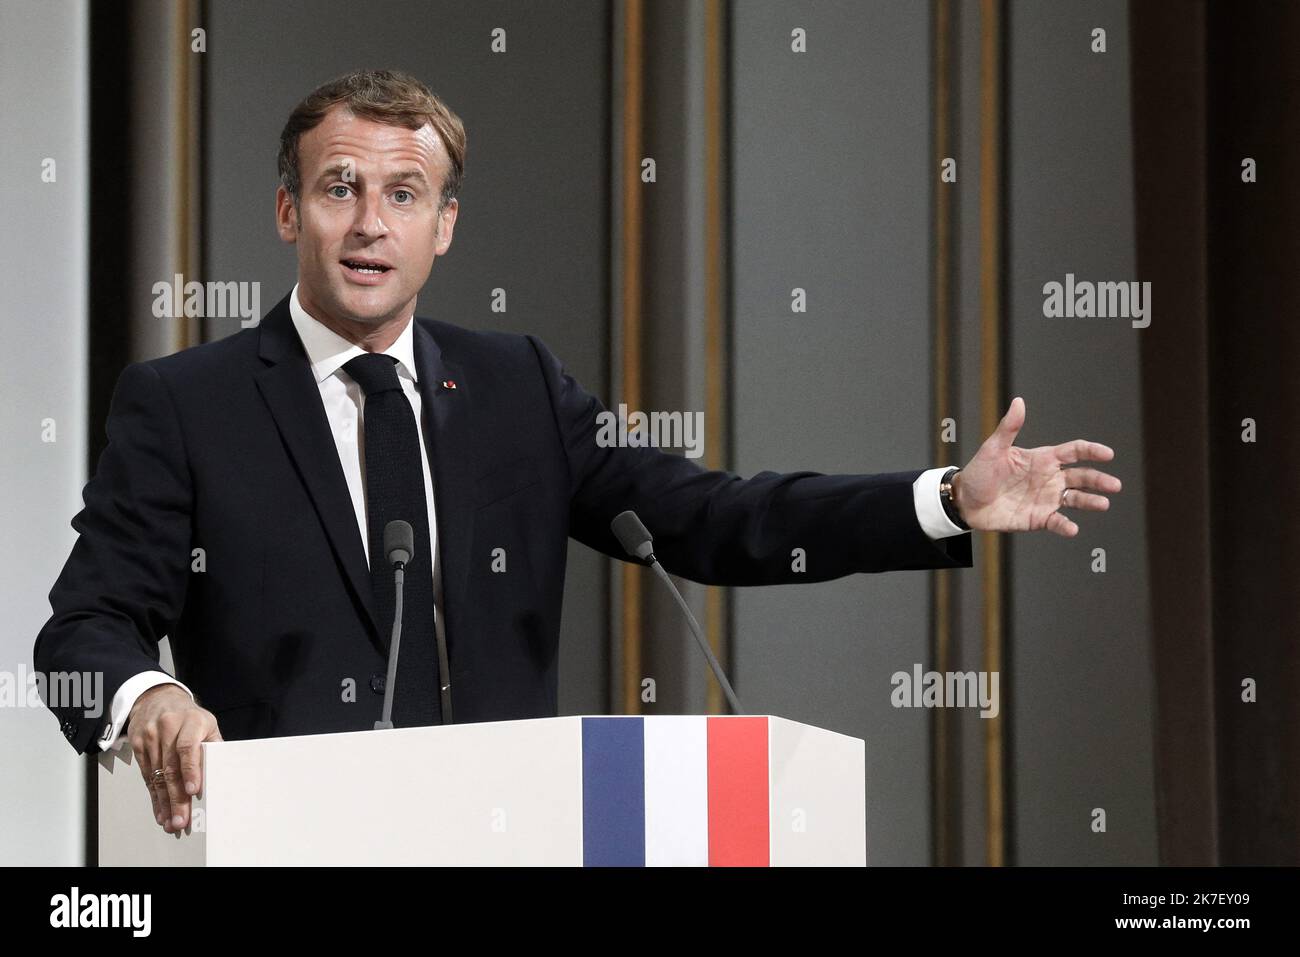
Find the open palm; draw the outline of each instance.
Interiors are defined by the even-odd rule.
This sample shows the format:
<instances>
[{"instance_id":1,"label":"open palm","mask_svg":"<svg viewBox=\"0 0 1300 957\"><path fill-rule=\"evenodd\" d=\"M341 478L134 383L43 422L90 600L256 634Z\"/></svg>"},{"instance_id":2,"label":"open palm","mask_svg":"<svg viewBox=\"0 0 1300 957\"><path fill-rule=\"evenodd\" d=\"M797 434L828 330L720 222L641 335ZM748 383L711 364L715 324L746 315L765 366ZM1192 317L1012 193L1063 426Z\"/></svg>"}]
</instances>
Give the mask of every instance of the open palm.
<instances>
[{"instance_id":1,"label":"open palm","mask_svg":"<svg viewBox=\"0 0 1300 957\"><path fill-rule=\"evenodd\" d=\"M958 476L953 496L964 521L974 529L990 531L1022 531L1046 529L1064 537L1075 537L1079 526L1059 510L1063 508L1097 511L1107 511L1110 502L1104 493L1119 493L1122 484L1117 477L1075 463L1108 461L1114 458L1114 450L1100 443L1079 439L1057 445L1025 449L1013 445L1026 417L1024 400L1016 396L1001 422Z\"/></svg>"}]
</instances>

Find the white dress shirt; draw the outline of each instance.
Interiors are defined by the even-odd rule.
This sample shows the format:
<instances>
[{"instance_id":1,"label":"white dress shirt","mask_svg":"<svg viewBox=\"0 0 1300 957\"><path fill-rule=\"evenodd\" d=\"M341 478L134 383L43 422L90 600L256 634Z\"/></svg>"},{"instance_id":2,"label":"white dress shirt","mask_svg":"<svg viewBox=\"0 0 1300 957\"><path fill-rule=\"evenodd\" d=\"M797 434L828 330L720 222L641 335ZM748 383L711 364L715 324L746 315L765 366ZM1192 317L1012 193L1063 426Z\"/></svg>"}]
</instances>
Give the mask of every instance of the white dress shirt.
<instances>
[{"instance_id":1,"label":"white dress shirt","mask_svg":"<svg viewBox=\"0 0 1300 957\"><path fill-rule=\"evenodd\" d=\"M364 392L341 366L366 351L344 339L305 312L298 299L298 285L294 286L290 302L291 317L313 370L349 488L362 541L369 561L369 548L364 481L364 448L356 440L364 421ZM441 570L432 479L427 450L426 429L414 358L413 320L409 320L401 335L385 353L396 357L399 379L421 429L419 438L429 526L433 540L433 583L438 637L445 641L442 607ZM169 682L190 689L163 671L149 671L134 676L122 684L113 697L107 725L98 742L102 750L119 750L127 740L122 730L137 698L149 688ZM913 483L914 506L921 529L933 540L966 533L948 519L939 497L940 480L948 468L925 470Z\"/></svg>"}]
</instances>

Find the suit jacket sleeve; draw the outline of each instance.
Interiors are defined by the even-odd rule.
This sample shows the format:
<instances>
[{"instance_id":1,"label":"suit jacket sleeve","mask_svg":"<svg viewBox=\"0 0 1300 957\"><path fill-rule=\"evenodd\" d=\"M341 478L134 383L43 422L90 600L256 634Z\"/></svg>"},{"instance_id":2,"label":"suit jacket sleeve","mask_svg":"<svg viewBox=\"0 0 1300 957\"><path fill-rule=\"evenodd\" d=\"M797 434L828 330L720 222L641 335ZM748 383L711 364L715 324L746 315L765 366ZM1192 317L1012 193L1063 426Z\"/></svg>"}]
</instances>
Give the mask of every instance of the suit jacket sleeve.
<instances>
[{"instance_id":1,"label":"suit jacket sleeve","mask_svg":"<svg viewBox=\"0 0 1300 957\"><path fill-rule=\"evenodd\" d=\"M108 703L124 681L140 672L160 670L158 642L174 628L184 604L190 565L193 490L178 419L166 386L150 364L132 364L125 369L118 380L107 423L108 442L94 476L84 490L85 507L71 521L79 536L49 596L53 614L37 637L33 658L41 672L102 672L104 697L99 716L87 716L83 707L52 706L64 733L79 753L88 750L107 717Z\"/></svg>"},{"instance_id":2,"label":"suit jacket sleeve","mask_svg":"<svg viewBox=\"0 0 1300 957\"><path fill-rule=\"evenodd\" d=\"M779 473L764 471L746 480L730 472L704 469L688 458L647 447L602 447L597 441L602 404L569 376L544 344L530 335L542 371L569 466L572 537L615 558L627 557L608 526L613 517L625 509L635 510L655 539L655 554L668 572L709 585L764 585L828 580L854 573L972 566L970 534L933 541L919 527L911 485L922 470L870 475L827 475L813 472ZM795 549L802 549L806 570L795 571Z\"/></svg>"}]
</instances>

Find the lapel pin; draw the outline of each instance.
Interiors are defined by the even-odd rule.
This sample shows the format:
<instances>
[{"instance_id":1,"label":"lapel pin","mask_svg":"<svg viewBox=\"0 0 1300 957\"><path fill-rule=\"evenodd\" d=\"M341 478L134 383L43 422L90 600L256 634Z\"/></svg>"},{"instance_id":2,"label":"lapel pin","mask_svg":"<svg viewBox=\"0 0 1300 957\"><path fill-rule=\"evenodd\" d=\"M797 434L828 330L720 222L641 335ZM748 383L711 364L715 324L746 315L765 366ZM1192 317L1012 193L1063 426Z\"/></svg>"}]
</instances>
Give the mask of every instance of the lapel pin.
<instances>
[{"instance_id":1,"label":"lapel pin","mask_svg":"<svg viewBox=\"0 0 1300 957\"><path fill-rule=\"evenodd\" d=\"M443 380L441 384L444 389L453 390L457 388L456 382L453 380Z\"/></svg>"}]
</instances>

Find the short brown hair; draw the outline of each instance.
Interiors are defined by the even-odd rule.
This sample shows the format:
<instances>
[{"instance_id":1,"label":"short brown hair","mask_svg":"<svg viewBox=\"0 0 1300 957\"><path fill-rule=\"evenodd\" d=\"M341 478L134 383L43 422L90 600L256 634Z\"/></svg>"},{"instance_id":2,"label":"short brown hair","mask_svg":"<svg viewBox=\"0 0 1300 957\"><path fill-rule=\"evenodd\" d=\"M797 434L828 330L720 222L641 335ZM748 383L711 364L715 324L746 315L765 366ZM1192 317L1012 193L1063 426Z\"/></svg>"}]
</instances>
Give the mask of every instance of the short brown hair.
<instances>
[{"instance_id":1,"label":"short brown hair","mask_svg":"<svg viewBox=\"0 0 1300 957\"><path fill-rule=\"evenodd\" d=\"M442 187L439 210L458 195L464 171L466 136L462 121L418 79L402 72L386 70L362 70L343 75L315 89L293 109L281 134L278 155L279 178L295 205L299 202L301 187L298 147L301 135L317 126L334 106L342 104L358 117L417 130L428 122L441 138L450 159L450 166Z\"/></svg>"}]
</instances>

